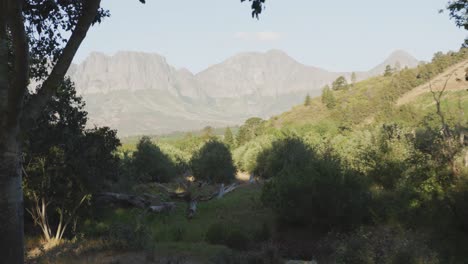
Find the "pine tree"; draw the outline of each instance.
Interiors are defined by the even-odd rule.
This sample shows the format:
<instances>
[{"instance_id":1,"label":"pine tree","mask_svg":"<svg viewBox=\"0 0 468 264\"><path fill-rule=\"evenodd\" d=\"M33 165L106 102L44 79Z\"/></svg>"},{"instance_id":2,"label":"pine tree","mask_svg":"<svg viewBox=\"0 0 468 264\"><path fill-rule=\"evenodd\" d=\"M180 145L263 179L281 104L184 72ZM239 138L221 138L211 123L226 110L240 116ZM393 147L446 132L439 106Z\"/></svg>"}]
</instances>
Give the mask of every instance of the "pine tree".
<instances>
[{"instance_id":1,"label":"pine tree","mask_svg":"<svg viewBox=\"0 0 468 264\"><path fill-rule=\"evenodd\" d=\"M309 94L307 94L305 98L304 105L306 106L310 106L311 104L311 98Z\"/></svg>"},{"instance_id":2,"label":"pine tree","mask_svg":"<svg viewBox=\"0 0 468 264\"><path fill-rule=\"evenodd\" d=\"M387 77L392 76L393 74L394 69L389 65L387 65L385 69L384 76Z\"/></svg>"},{"instance_id":3,"label":"pine tree","mask_svg":"<svg viewBox=\"0 0 468 264\"><path fill-rule=\"evenodd\" d=\"M202 129L202 133L201 137L205 140L207 140L211 139L214 135L214 129L210 126L206 126L206 127Z\"/></svg>"},{"instance_id":4,"label":"pine tree","mask_svg":"<svg viewBox=\"0 0 468 264\"><path fill-rule=\"evenodd\" d=\"M235 145L234 138L231 129L228 127L227 127L224 134L224 143L227 145L231 148L233 148Z\"/></svg>"},{"instance_id":5,"label":"pine tree","mask_svg":"<svg viewBox=\"0 0 468 264\"><path fill-rule=\"evenodd\" d=\"M347 88L348 88L348 84L344 76L339 76L332 84L332 88L334 91L343 90Z\"/></svg>"},{"instance_id":6,"label":"pine tree","mask_svg":"<svg viewBox=\"0 0 468 264\"><path fill-rule=\"evenodd\" d=\"M353 87L357 81L357 77L355 72L352 72L351 76L351 80Z\"/></svg>"},{"instance_id":7,"label":"pine tree","mask_svg":"<svg viewBox=\"0 0 468 264\"><path fill-rule=\"evenodd\" d=\"M336 99L334 96L333 92L327 84L323 89L322 91L322 95L321 100L322 98L322 103L329 109L333 109L336 105Z\"/></svg>"}]
</instances>

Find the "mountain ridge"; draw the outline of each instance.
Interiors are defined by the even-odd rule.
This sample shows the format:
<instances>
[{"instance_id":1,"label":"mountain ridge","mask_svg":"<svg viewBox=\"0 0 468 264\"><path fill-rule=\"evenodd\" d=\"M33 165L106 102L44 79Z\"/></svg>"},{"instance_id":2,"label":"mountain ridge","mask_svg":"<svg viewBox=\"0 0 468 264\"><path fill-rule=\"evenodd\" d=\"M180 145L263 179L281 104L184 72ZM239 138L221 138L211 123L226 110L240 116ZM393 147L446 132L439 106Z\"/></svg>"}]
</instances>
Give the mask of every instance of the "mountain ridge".
<instances>
[{"instance_id":1,"label":"mountain ridge","mask_svg":"<svg viewBox=\"0 0 468 264\"><path fill-rule=\"evenodd\" d=\"M332 72L318 67L302 64L281 50L272 50L265 52L246 52L237 54L196 74L185 68L178 69L167 62L166 58L156 53L120 51L112 55L96 52L92 52L83 62L71 66L68 74L75 83L78 94L82 95L87 103L87 107L91 124L108 125L118 130L120 135L134 135L143 133L165 133L178 130L197 129L207 125L214 126L236 124L251 116L258 116L264 118L280 113L301 102L306 94L314 96L320 94L320 89L342 75L350 80L352 72ZM405 52L395 51L383 62L367 72L356 72L358 80L381 74L383 63L395 63L401 59L400 66L413 67L419 63L415 58Z\"/></svg>"}]
</instances>

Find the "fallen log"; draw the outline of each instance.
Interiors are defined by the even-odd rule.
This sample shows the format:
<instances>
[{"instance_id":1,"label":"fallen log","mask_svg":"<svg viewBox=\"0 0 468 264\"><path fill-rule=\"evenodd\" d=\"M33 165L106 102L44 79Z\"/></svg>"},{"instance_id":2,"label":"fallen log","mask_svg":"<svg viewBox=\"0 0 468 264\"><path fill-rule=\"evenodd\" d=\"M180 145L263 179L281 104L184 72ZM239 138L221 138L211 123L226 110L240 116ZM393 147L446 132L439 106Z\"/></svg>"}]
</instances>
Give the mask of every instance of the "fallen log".
<instances>
[{"instance_id":1,"label":"fallen log","mask_svg":"<svg viewBox=\"0 0 468 264\"><path fill-rule=\"evenodd\" d=\"M141 196L133 195L119 193L103 192L105 193L100 193L95 196L96 202L103 204L110 204L122 207L135 207L144 209L150 206L152 202L148 199Z\"/></svg>"},{"instance_id":2,"label":"fallen log","mask_svg":"<svg viewBox=\"0 0 468 264\"><path fill-rule=\"evenodd\" d=\"M151 206L147 209L150 211L154 213L166 213L171 212L174 208L175 210L176 204L173 202L166 202L159 205Z\"/></svg>"},{"instance_id":3,"label":"fallen log","mask_svg":"<svg viewBox=\"0 0 468 264\"><path fill-rule=\"evenodd\" d=\"M137 195L124 194L120 193L104 192L105 193L100 193L95 196L95 199L98 204L103 204L121 207L128 208L138 208L147 210L151 212L156 213L170 212L175 208L176 204L173 202L160 202L157 197L149 194Z\"/></svg>"}]
</instances>

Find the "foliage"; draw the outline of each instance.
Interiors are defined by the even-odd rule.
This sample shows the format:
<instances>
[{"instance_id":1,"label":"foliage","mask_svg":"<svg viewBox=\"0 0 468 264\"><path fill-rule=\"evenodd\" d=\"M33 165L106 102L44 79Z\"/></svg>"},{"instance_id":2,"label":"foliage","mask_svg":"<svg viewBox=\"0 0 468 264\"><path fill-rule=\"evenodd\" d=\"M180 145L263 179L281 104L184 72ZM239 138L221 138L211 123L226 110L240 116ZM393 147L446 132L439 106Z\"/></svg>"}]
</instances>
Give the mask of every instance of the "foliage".
<instances>
[{"instance_id":1,"label":"foliage","mask_svg":"<svg viewBox=\"0 0 468 264\"><path fill-rule=\"evenodd\" d=\"M381 129L377 132L372 141L364 153L362 153L362 160L365 162L369 169L367 172L376 184L386 189L394 189L403 177L405 172L408 168L407 160L410 158L410 142L408 142L409 133L405 133L397 124L383 124Z\"/></svg>"},{"instance_id":2,"label":"foliage","mask_svg":"<svg viewBox=\"0 0 468 264\"><path fill-rule=\"evenodd\" d=\"M273 136L266 135L258 137L233 151L233 157L236 165L241 171L248 172L254 172L255 168L257 164L258 155L265 149L270 147L272 142L274 138Z\"/></svg>"},{"instance_id":3,"label":"foliage","mask_svg":"<svg viewBox=\"0 0 468 264\"><path fill-rule=\"evenodd\" d=\"M354 85L357 81L357 76L355 72L352 72L351 77L351 82L353 86L354 86Z\"/></svg>"},{"instance_id":4,"label":"foliage","mask_svg":"<svg viewBox=\"0 0 468 264\"><path fill-rule=\"evenodd\" d=\"M59 229L68 224L76 217L77 211L84 201L91 194L105 189L116 180L119 161L115 154L116 149L120 144L115 131L105 127L85 130L87 112L83 111L84 103L76 94L73 83L66 78L59 88L57 93L44 109L40 118L36 123L36 127L27 135L25 147L27 163L24 169L24 186L26 201L31 213L36 217L40 214L45 217L49 215L46 221ZM42 210L36 210L43 204L46 208ZM40 226L44 228L52 228L49 226ZM57 212L58 216L51 213ZM60 239L61 235L56 238Z\"/></svg>"},{"instance_id":5,"label":"foliage","mask_svg":"<svg viewBox=\"0 0 468 264\"><path fill-rule=\"evenodd\" d=\"M336 105L336 99L333 94L332 90L330 89L328 85L324 87L322 91L322 95L321 99L323 104L329 109L333 109Z\"/></svg>"},{"instance_id":6,"label":"foliage","mask_svg":"<svg viewBox=\"0 0 468 264\"><path fill-rule=\"evenodd\" d=\"M233 148L235 145L234 137L230 128L228 127L227 127L224 134L224 143L230 147L231 148Z\"/></svg>"},{"instance_id":7,"label":"foliage","mask_svg":"<svg viewBox=\"0 0 468 264\"><path fill-rule=\"evenodd\" d=\"M284 171L306 168L309 165L314 154L310 148L301 140L298 138L287 138L275 141L270 148L266 149L258 156L255 170L255 174L265 179L269 179Z\"/></svg>"},{"instance_id":8,"label":"foliage","mask_svg":"<svg viewBox=\"0 0 468 264\"><path fill-rule=\"evenodd\" d=\"M332 84L332 90L336 91L343 90L348 88L348 84L346 78L343 76L339 76Z\"/></svg>"},{"instance_id":9,"label":"foliage","mask_svg":"<svg viewBox=\"0 0 468 264\"><path fill-rule=\"evenodd\" d=\"M224 144L218 141L212 140L206 143L199 151L194 154L191 160L191 165L194 177L198 180L208 181L214 183L228 183L234 180L236 171L229 148Z\"/></svg>"},{"instance_id":10,"label":"foliage","mask_svg":"<svg viewBox=\"0 0 468 264\"><path fill-rule=\"evenodd\" d=\"M314 226L323 230L338 229L348 229L365 222L368 216L367 207L370 198L366 181L356 172L342 170L338 161L331 157L320 157L301 140L297 138L287 138L273 143L272 149L265 153L266 158L258 166L271 181L265 184L262 196L264 202L273 209L279 219L284 223Z\"/></svg>"},{"instance_id":11,"label":"foliage","mask_svg":"<svg viewBox=\"0 0 468 264\"><path fill-rule=\"evenodd\" d=\"M435 264L440 263L438 258L434 251L429 248L427 239L410 231L404 231L394 227L388 227L382 226L374 228L362 228L343 237L333 246L336 250L334 256L334 263L343 263L350 264L367 263L371 264L378 263L412 263L416 264L420 263Z\"/></svg>"},{"instance_id":12,"label":"foliage","mask_svg":"<svg viewBox=\"0 0 468 264\"><path fill-rule=\"evenodd\" d=\"M260 15L264 8L265 0L248 0L248 1L253 3L251 4L252 12L252 17L256 17L258 20L259 15ZM241 2L243 2L247 0L241 0Z\"/></svg>"},{"instance_id":13,"label":"foliage","mask_svg":"<svg viewBox=\"0 0 468 264\"><path fill-rule=\"evenodd\" d=\"M307 94L304 101L304 106L310 106L311 104L311 98L309 94Z\"/></svg>"},{"instance_id":14,"label":"foliage","mask_svg":"<svg viewBox=\"0 0 468 264\"><path fill-rule=\"evenodd\" d=\"M226 226L220 223L216 223L209 227L206 235L206 239L208 243L216 244L225 245L233 249L240 250L244 250L248 249L249 245L251 242L251 238L240 229L233 229Z\"/></svg>"},{"instance_id":15,"label":"foliage","mask_svg":"<svg viewBox=\"0 0 468 264\"><path fill-rule=\"evenodd\" d=\"M450 1L447 7L447 8L450 12L450 17L455 20L455 22L458 27L462 27L466 30L468 30L468 19L466 15L467 14L468 6L468 1L464 0L453 0L455 1Z\"/></svg>"},{"instance_id":16,"label":"foliage","mask_svg":"<svg viewBox=\"0 0 468 264\"><path fill-rule=\"evenodd\" d=\"M137 150L133 153L132 168L134 170L135 176L139 182L149 182L153 181L160 182L167 182L175 176L177 171L175 166L168 156L162 152L160 148L156 144L152 143L149 137L142 137L137 145Z\"/></svg>"},{"instance_id":17,"label":"foliage","mask_svg":"<svg viewBox=\"0 0 468 264\"><path fill-rule=\"evenodd\" d=\"M85 3L78 1L48 1L28 0L23 3L23 14L25 21L26 31L29 43L31 59L31 77L38 79L43 79L48 75L50 67L53 63L56 63L63 49L67 39L66 38L67 34L63 34L63 32L70 32L75 28L81 15L85 9ZM94 23L100 23L104 18L109 16L109 11L100 8L97 15L94 19Z\"/></svg>"},{"instance_id":18,"label":"foliage","mask_svg":"<svg viewBox=\"0 0 468 264\"><path fill-rule=\"evenodd\" d=\"M252 117L245 121L244 125L241 126L237 135L237 143L239 146L244 144L249 141L263 134L264 133L265 125L265 121L260 118L256 117Z\"/></svg>"},{"instance_id":19,"label":"foliage","mask_svg":"<svg viewBox=\"0 0 468 264\"><path fill-rule=\"evenodd\" d=\"M213 127L209 126L207 126L202 129L202 136L201 136L204 140L208 140L212 138L213 138L214 134L214 130Z\"/></svg>"},{"instance_id":20,"label":"foliage","mask_svg":"<svg viewBox=\"0 0 468 264\"><path fill-rule=\"evenodd\" d=\"M395 69L392 68L391 65L387 65L385 69L384 74L385 77L389 77L392 76L395 70Z\"/></svg>"},{"instance_id":21,"label":"foliage","mask_svg":"<svg viewBox=\"0 0 468 264\"><path fill-rule=\"evenodd\" d=\"M190 170L190 160L191 156L190 153L181 150L173 145L173 144L158 142L156 145L160 148L161 152L169 158L171 162L175 167L177 175L181 175L185 173Z\"/></svg>"}]
</instances>

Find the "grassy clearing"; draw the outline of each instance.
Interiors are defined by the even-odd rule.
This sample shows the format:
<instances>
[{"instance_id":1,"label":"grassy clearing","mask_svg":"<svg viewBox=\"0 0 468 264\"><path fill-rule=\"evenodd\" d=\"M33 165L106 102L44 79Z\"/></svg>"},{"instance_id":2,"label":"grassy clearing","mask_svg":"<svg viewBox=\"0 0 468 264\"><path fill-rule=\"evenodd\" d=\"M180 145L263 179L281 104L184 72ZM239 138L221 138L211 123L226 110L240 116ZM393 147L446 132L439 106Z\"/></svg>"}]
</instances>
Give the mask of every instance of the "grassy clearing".
<instances>
[{"instance_id":1,"label":"grassy clearing","mask_svg":"<svg viewBox=\"0 0 468 264\"><path fill-rule=\"evenodd\" d=\"M125 228L122 232L132 232L137 233L143 229L144 243L144 247L150 249L159 244L178 246L170 243L180 243L180 250L188 248L190 249L190 245L198 245L206 242L206 235L209 229L214 225L222 225L232 230L237 230L247 235L249 239L255 240L257 233L261 232L266 226L271 229L273 225L274 219L270 210L263 207L260 200L261 190L261 186L257 185L244 185L221 199L215 199L207 202L203 202L198 205L197 213L193 219L189 220L186 217L187 205L183 202L177 202L175 210L168 214L158 215L147 213L137 209L106 209L100 212L98 218L94 221L89 220L85 222L84 228L84 233L91 234L96 237L103 236L119 227ZM136 241L141 237L135 237Z\"/></svg>"}]
</instances>

